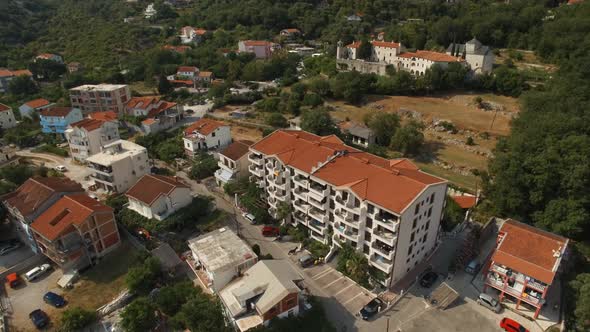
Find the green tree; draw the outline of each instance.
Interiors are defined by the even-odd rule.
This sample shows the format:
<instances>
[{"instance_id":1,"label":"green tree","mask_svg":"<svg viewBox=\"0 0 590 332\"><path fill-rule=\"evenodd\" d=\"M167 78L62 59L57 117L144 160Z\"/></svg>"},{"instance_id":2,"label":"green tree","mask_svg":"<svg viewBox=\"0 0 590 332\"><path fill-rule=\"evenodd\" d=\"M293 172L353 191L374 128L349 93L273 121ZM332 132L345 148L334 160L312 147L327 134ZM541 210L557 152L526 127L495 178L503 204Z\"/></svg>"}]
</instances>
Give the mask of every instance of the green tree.
<instances>
[{"instance_id":1,"label":"green tree","mask_svg":"<svg viewBox=\"0 0 590 332\"><path fill-rule=\"evenodd\" d=\"M313 79L312 79L309 85L310 90L315 93L322 97L325 97L329 95L330 91L330 85L329 81L321 77L317 77Z\"/></svg>"},{"instance_id":2,"label":"green tree","mask_svg":"<svg viewBox=\"0 0 590 332\"><path fill-rule=\"evenodd\" d=\"M275 127L283 128L288 126L288 122L286 118L282 115L279 113L271 113L266 116L265 121L268 125Z\"/></svg>"},{"instance_id":3,"label":"green tree","mask_svg":"<svg viewBox=\"0 0 590 332\"><path fill-rule=\"evenodd\" d=\"M323 104L323 101L319 94L315 93L309 93L307 94L306 94L303 100L303 105L308 106L313 108L319 106Z\"/></svg>"},{"instance_id":4,"label":"green tree","mask_svg":"<svg viewBox=\"0 0 590 332\"><path fill-rule=\"evenodd\" d=\"M202 152L195 156L193 164L190 171L190 177L194 179L202 180L203 179L213 175L215 171L219 168L217 162L213 156L205 152Z\"/></svg>"},{"instance_id":5,"label":"green tree","mask_svg":"<svg viewBox=\"0 0 590 332\"><path fill-rule=\"evenodd\" d=\"M169 316L173 316L179 311L183 304L187 302L189 299L202 294L200 288L195 288L193 284L189 281L185 281L160 288L155 299L155 303L159 310Z\"/></svg>"},{"instance_id":6,"label":"green tree","mask_svg":"<svg viewBox=\"0 0 590 332\"><path fill-rule=\"evenodd\" d=\"M204 295L200 295L192 298L183 304L179 312L174 316L172 325L178 329L183 328L187 328L193 331L218 331L223 332L228 330L226 326L225 326L223 314L221 310L221 305Z\"/></svg>"},{"instance_id":7,"label":"green tree","mask_svg":"<svg viewBox=\"0 0 590 332\"><path fill-rule=\"evenodd\" d=\"M397 114L392 113L378 112L374 112L372 113L367 113L364 119L365 124L372 130L375 136L375 143L381 146L389 146L391 141L392 136L394 135L400 126L400 120Z\"/></svg>"},{"instance_id":8,"label":"green tree","mask_svg":"<svg viewBox=\"0 0 590 332\"><path fill-rule=\"evenodd\" d=\"M289 217L292 212L293 212L293 208L290 204L283 202L279 202L277 206L277 216L279 220L283 220Z\"/></svg>"},{"instance_id":9,"label":"green tree","mask_svg":"<svg viewBox=\"0 0 590 332\"><path fill-rule=\"evenodd\" d=\"M569 287L574 291L575 297L575 304L574 315L576 324L580 331L586 330L590 325L590 273L583 273L576 276L576 278L569 283Z\"/></svg>"},{"instance_id":10,"label":"green tree","mask_svg":"<svg viewBox=\"0 0 590 332\"><path fill-rule=\"evenodd\" d=\"M13 94L19 96L32 95L38 92L38 88L34 81L30 77L25 75L21 75L9 81L8 86L8 91Z\"/></svg>"},{"instance_id":11,"label":"green tree","mask_svg":"<svg viewBox=\"0 0 590 332\"><path fill-rule=\"evenodd\" d=\"M446 200L446 204L444 209L443 214L442 226L445 231L450 231L457 225L463 221L464 217L464 212L462 208L453 200L451 196L447 196Z\"/></svg>"},{"instance_id":12,"label":"green tree","mask_svg":"<svg viewBox=\"0 0 590 332\"><path fill-rule=\"evenodd\" d=\"M28 66L35 78L43 80L52 81L59 79L62 75L66 73L66 68L64 64L51 60L37 59Z\"/></svg>"},{"instance_id":13,"label":"green tree","mask_svg":"<svg viewBox=\"0 0 590 332\"><path fill-rule=\"evenodd\" d=\"M404 155L413 155L418 153L424 141L424 135L422 131L424 127L420 122L412 121L396 131L395 135L391 138L391 148L395 150L399 151Z\"/></svg>"},{"instance_id":14,"label":"green tree","mask_svg":"<svg viewBox=\"0 0 590 332\"><path fill-rule=\"evenodd\" d=\"M83 330L84 328L97 319L96 311L85 310L85 309L78 307L72 307L64 310L61 318L61 322L60 331L67 332L74 332Z\"/></svg>"},{"instance_id":15,"label":"green tree","mask_svg":"<svg viewBox=\"0 0 590 332\"><path fill-rule=\"evenodd\" d=\"M150 331L156 324L157 320L155 312L156 311L156 307L152 301L145 297L141 297L136 299L124 308L121 314L121 325L125 331L132 332L139 332Z\"/></svg>"},{"instance_id":16,"label":"green tree","mask_svg":"<svg viewBox=\"0 0 590 332\"><path fill-rule=\"evenodd\" d=\"M154 257L148 257L142 264L130 268L125 278L125 282L127 286L132 293L143 294L148 294L155 286L161 274L161 266L158 260Z\"/></svg>"},{"instance_id":17,"label":"green tree","mask_svg":"<svg viewBox=\"0 0 590 332\"><path fill-rule=\"evenodd\" d=\"M367 38L363 38L360 43L360 45L357 49L357 58L368 60L371 58L372 52L372 46L368 39Z\"/></svg>"},{"instance_id":18,"label":"green tree","mask_svg":"<svg viewBox=\"0 0 590 332\"><path fill-rule=\"evenodd\" d=\"M161 75L159 76L158 87L158 91L159 93L164 95L170 93L173 89L172 85L168 80L165 75Z\"/></svg>"},{"instance_id":19,"label":"green tree","mask_svg":"<svg viewBox=\"0 0 590 332\"><path fill-rule=\"evenodd\" d=\"M319 107L321 108L311 109L303 112L301 119L301 128L306 131L311 132L318 135L327 135L334 134L338 132L336 125L334 124L327 108Z\"/></svg>"}]
</instances>

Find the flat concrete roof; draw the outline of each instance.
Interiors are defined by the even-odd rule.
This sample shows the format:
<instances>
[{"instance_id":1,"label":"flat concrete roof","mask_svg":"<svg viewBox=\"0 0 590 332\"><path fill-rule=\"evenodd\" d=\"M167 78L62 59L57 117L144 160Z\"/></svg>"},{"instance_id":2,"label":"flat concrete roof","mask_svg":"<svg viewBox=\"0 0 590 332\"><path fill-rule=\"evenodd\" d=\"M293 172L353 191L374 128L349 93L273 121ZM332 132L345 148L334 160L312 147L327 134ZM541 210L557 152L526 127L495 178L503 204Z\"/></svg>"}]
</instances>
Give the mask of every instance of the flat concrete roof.
<instances>
[{"instance_id":1,"label":"flat concrete roof","mask_svg":"<svg viewBox=\"0 0 590 332\"><path fill-rule=\"evenodd\" d=\"M108 166L112 165L114 162L143 153L147 151L145 147L126 140L118 140L104 146L101 152L91 156L87 158L87 161L101 165Z\"/></svg>"},{"instance_id":2,"label":"flat concrete roof","mask_svg":"<svg viewBox=\"0 0 590 332\"><path fill-rule=\"evenodd\" d=\"M190 249L208 271L212 272L221 271L234 268L249 260L257 258L251 247L242 240L232 231L226 228L219 229L192 239L188 241Z\"/></svg>"},{"instance_id":3,"label":"flat concrete roof","mask_svg":"<svg viewBox=\"0 0 590 332\"><path fill-rule=\"evenodd\" d=\"M69 90L82 91L111 91L116 90L122 88L123 88L127 85L121 84L108 84L102 83L104 84L90 85L84 85L73 88Z\"/></svg>"}]
</instances>

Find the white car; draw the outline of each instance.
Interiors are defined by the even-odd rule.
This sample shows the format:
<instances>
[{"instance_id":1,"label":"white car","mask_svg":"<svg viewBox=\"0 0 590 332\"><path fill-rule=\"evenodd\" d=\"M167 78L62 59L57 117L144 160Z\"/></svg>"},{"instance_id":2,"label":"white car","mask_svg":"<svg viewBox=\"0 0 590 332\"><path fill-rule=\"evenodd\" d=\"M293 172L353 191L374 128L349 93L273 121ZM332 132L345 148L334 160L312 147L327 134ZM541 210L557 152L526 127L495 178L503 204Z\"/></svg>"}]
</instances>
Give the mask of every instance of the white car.
<instances>
[{"instance_id":1,"label":"white car","mask_svg":"<svg viewBox=\"0 0 590 332\"><path fill-rule=\"evenodd\" d=\"M31 281L37 278L51 269L51 265L49 264L43 264L32 269L25 274L25 278L29 281Z\"/></svg>"},{"instance_id":2,"label":"white car","mask_svg":"<svg viewBox=\"0 0 590 332\"><path fill-rule=\"evenodd\" d=\"M55 170L62 172L68 171L67 170L66 166L62 165L59 165L55 167Z\"/></svg>"},{"instance_id":3,"label":"white car","mask_svg":"<svg viewBox=\"0 0 590 332\"><path fill-rule=\"evenodd\" d=\"M247 220L252 224L254 225L256 223L255 218L255 216L249 213L245 213L244 212L243 217Z\"/></svg>"}]
</instances>

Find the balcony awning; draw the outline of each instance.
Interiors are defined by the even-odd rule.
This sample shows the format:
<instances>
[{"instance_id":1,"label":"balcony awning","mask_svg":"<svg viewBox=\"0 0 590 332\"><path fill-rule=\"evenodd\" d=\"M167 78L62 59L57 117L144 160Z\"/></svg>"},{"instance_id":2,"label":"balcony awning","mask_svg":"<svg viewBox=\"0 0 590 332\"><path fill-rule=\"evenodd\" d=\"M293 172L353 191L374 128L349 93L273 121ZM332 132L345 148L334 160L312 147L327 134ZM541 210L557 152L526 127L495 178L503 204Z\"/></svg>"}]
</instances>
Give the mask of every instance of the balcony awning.
<instances>
[{"instance_id":1,"label":"balcony awning","mask_svg":"<svg viewBox=\"0 0 590 332\"><path fill-rule=\"evenodd\" d=\"M232 179L234 173L228 170L224 169L220 169L216 171L216 177L220 179L221 181L226 182L227 182Z\"/></svg>"}]
</instances>

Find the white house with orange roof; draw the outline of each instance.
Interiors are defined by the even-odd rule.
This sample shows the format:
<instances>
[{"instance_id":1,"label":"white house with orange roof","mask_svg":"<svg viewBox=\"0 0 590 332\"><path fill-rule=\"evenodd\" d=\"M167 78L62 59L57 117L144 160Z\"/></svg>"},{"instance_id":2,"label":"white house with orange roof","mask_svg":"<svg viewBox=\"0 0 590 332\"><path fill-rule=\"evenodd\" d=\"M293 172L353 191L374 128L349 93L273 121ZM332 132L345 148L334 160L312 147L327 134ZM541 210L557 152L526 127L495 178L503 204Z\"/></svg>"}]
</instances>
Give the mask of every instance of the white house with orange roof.
<instances>
[{"instance_id":1,"label":"white house with orange roof","mask_svg":"<svg viewBox=\"0 0 590 332\"><path fill-rule=\"evenodd\" d=\"M9 70L4 68L0 68L0 92L4 92L8 91L8 85L11 80L17 77L22 76L26 76L30 78L32 78L32 74L29 70L25 69L19 70Z\"/></svg>"},{"instance_id":2,"label":"white house with orange roof","mask_svg":"<svg viewBox=\"0 0 590 332\"><path fill-rule=\"evenodd\" d=\"M21 117L26 117L31 118L34 113L46 108L48 108L54 105L56 105L45 99L41 98L37 99L35 99L27 102L20 106L19 110Z\"/></svg>"},{"instance_id":3,"label":"white house with orange roof","mask_svg":"<svg viewBox=\"0 0 590 332\"><path fill-rule=\"evenodd\" d=\"M101 147L117 140L120 138L118 129L118 125L116 122L99 120L90 118L87 118L70 124L64 134L69 144L70 154L75 160L83 162L89 157L97 153L101 152Z\"/></svg>"},{"instance_id":4,"label":"white house with orange roof","mask_svg":"<svg viewBox=\"0 0 590 332\"><path fill-rule=\"evenodd\" d=\"M187 155L194 156L199 151L204 151L226 147L232 142L230 126L222 122L208 118L202 118L185 129L183 141L185 151Z\"/></svg>"},{"instance_id":5,"label":"white house with orange roof","mask_svg":"<svg viewBox=\"0 0 590 332\"><path fill-rule=\"evenodd\" d=\"M371 266L383 272L386 276L382 284L389 287L404 277L407 273L432 254L440 241L439 230L446 198L447 181L421 171L408 159L385 159L345 145L336 135L322 137L302 131L278 130L251 146L249 156L251 180L265 191L270 213L276 217L278 212L278 204L282 202L291 205L293 209L290 220L293 225L305 225L310 237L325 244L332 242L337 247L347 243L365 256Z\"/></svg>"},{"instance_id":6,"label":"white house with orange roof","mask_svg":"<svg viewBox=\"0 0 590 332\"><path fill-rule=\"evenodd\" d=\"M181 28L179 37L180 37L182 45L183 44L188 44L199 43L202 39L208 32L206 29L200 28L195 28L190 26L186 26Z\"/></svg>"},{"instance_id":7,"label":"white house with orange roof","mask_svg":"<svg viewBox=\"0 0 590 332\"><path fill-rule=\"evenodd\" d=\"M182 118L182 107L177 104L177 103L161 100L159 96L148 96L144 97L134 97L130 99L126 106L126 114L138 117L147 117L142 123L142 130L147 134L156 132L170 128Z\"/></svg>"},{"instance_id":8,"label":"white house with orange roof","mask_svg":"<svg viewBox=\"0 0 590 332\"><path fill-rule=\"evenodd\" d=\"M64 63L62 56L56 54L48 53L44 53L40 54L35 57L35 61L40 60L47 60L56 62L62 64Z\"/></svg>"},{"instance_id":9,"label":"white house with orange roof","mask_svg":"<svg viewBox=\"0 0 590 332\"><path fill-rule=\"evenodd\" d=\"M267 59L271 57L273 50L273 43L268 41L256 40L242 40L244 41L239 41L238 46L238 51L242 53L254 53L257 59Z\"/></svg>"},{"instance_id":10,"label":"white house with orange roof","mask_svg":"<svg viewBox=\"0 0 590 332\"><path fill-rule=\"evenodd\" d=\"M175 212L191 203L193 197L191 196L190 186L180 180L176 177L146 174L134 185L126 192L126 196L129 202L128 208L149 219L162 220Z\"/></svg>"}]
</instances>

